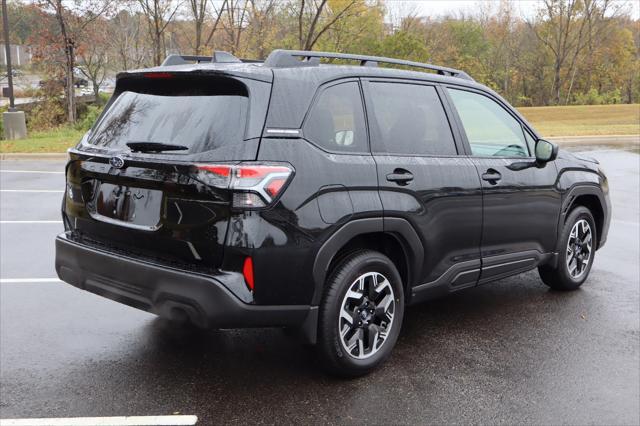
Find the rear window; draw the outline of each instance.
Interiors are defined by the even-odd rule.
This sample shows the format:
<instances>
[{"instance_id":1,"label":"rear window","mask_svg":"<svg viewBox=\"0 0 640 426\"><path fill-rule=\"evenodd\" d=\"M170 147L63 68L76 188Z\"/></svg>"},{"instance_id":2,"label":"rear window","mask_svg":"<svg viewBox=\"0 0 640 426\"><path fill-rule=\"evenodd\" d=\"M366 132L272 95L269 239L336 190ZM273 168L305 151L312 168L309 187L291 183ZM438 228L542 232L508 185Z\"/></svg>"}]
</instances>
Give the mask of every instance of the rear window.
<instances>
[{"instance_id":1,"label":"rear window","mask_svg":"<svg viewBox=\"0 0 640 426\"><path fill-rule=\"evenodd\" d=\"M120 83L113 101L92 131L88 143L99 147L128 149L126 144L130 142L150 142L186 146L188 150L170 152L176 154L192 154L217 149L224 146L240 142L244 139L249 107L249 100L246 87L239 81L227 78L186 78L165 76L161 78L138 78L126 80Z\"/></svg>"}]
</instances>

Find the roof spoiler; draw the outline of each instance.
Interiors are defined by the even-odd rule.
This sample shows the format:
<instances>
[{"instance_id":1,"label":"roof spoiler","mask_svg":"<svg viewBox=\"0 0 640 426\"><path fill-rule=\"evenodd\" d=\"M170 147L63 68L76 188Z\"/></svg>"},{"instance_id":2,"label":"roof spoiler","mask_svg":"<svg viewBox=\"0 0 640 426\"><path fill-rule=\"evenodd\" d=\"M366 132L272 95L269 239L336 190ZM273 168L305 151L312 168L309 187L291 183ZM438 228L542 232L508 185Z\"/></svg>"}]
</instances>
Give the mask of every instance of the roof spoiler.
<instances>
[{"instance_id":1,"label":"roof spoiler","mask_svg":"<svg viewBox=\"0 0 640 426\"><path fill-rule=\"evenodd\" d=\"M434 71L438 74L474 81L468 74L460 70L424 63L383 57L362 55L348 54L329 52L304 51L300 50L284 50L278 49L271 52L271 53L264 62L264 66L275 68L299 67L308 66L319 66L321 58L325 58L346 60L359 61L361 66L369 66L376 67L379 63L397 65Z\"/></svg>"}]
</instances>

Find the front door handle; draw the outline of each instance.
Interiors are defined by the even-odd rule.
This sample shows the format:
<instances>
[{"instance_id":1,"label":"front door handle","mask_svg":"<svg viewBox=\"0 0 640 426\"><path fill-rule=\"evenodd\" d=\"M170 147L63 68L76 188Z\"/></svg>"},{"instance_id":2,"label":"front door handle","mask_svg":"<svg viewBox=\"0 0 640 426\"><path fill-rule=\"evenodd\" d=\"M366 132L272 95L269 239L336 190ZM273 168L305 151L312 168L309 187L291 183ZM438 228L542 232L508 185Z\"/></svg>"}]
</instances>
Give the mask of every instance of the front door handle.
<instances>
[{"instance_id":1,"label":"front door handle","mask_svg":"<svg viewBox=\"0 0 640 426\"><path fill-rule=\"evenodd\" d=\"M493 184L497 183L501 178L502 176L497 170L490 168L482 175L482 179L489 182Z\"/></svg>"},{"instance_id":2,"label":"front door handle","mask_svg":"<svg viewBox=\"0 0 640 426\"><path fill-rule=\"evenodd\" d=\"M391 173L386 175L386 180L390 182L394 182L400 185L407 185L414 178L412 173L405 169L397 168Z\"/></svg>"}]
</instances>

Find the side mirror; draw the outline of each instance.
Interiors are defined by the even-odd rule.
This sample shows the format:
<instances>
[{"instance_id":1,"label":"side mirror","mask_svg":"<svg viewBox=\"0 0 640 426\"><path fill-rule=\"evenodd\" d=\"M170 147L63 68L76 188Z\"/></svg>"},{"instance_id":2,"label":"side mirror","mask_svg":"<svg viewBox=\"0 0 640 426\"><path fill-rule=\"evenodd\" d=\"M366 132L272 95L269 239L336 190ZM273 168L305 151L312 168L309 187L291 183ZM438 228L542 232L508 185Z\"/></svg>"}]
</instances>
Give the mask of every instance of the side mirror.
<instances>
[{"instance_id":1,"label":"side mirror","mask_svg":"<svg viewBox=\"0 0 640 426\"><path fill-rule=\"evenodd\" d=\"M558 152L558 145L555 144L543 139L537 141L535 148L535 155L537 163L544 163L555 160L557 156Z\"/></svg>"}]
</instances>

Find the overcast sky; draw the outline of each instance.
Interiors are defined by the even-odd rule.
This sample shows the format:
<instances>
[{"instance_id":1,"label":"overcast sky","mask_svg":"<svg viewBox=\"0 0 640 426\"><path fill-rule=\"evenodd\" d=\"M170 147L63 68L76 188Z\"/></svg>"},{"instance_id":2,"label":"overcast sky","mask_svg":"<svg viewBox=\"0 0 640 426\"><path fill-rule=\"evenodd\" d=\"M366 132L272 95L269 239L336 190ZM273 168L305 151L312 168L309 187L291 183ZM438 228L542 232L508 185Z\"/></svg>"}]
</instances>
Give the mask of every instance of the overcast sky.
<instances>
[{"instance_id":1,"label":"overcast sky","mask_svg":"<svg viewBox=\"0 0 640 426\"><path fill-rule=\"evenodd\" d=\"M452 13L456 14L457 12L474 13L478 8L479 3L486 2L494 3L496 7L500 0L385 0L391 14L397 16L401 16L413 11L422 16L440 16ZM520 16L527 17L533 16L540 4L540 0L511 0L514 4L514 9ZM623 5L631 12L633 18L640 19L640 0L614 0Z\"/></svg>"}]
</instances>

